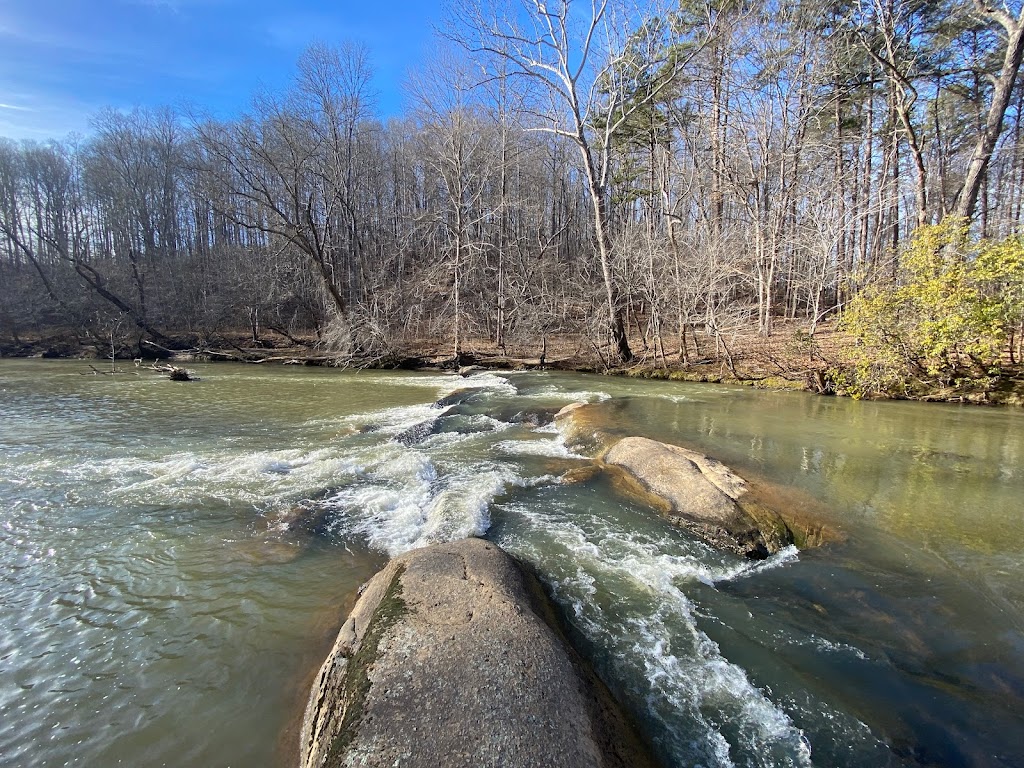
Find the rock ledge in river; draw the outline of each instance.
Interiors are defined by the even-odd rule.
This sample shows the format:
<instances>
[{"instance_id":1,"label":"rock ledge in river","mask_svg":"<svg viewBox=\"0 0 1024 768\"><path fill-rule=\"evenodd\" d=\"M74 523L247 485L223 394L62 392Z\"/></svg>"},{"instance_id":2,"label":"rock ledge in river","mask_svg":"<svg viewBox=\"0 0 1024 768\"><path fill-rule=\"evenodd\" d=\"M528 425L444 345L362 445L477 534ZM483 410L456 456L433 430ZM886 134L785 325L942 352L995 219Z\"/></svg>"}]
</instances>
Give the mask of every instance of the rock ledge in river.
<instances>
[{"instance_id":1,"label":"rock ledge in river","mask_svg":"<svg viewBox=\"0 0 1024 768\"><path fill-rule=\"evenodd\" d=\"M575 402L565 406L554 415L554 422L567 447L575 451L593 455L601 452L614 442L616 437L608 431L605 419L606 408L601 404Z\"/></svg>"},{"instance_id":2,"label":"rock ledge in river","mask_svg":"<svg viewBox=\"0 0 1024 768\"><path fill-rule=\"evenodd\" d=\"M720 462L697 452L639 437L628 437L616 442L602 457L607 464L623 469L646 491L664 502L673 521L716 546L753 558L763 558L794 542L792 532L779 515L759 505L740 502L748 489L745 481Z\"/></svg>"},{"instance_id":3,"label":"rock ledge in river","mask_svg":"<svg viewBox=\"0 0 1024 768\"><path fill-rule=\"evenodd\" d=\"M303 723L301 747L302 768L325 766L492 766L553 768L649 766L650 759L605 689L588 671L554 625L552 609L535 578L494 544L472 539L415 550L395 559L368 583L315 681Z\"/></svg>"}]
</instances>

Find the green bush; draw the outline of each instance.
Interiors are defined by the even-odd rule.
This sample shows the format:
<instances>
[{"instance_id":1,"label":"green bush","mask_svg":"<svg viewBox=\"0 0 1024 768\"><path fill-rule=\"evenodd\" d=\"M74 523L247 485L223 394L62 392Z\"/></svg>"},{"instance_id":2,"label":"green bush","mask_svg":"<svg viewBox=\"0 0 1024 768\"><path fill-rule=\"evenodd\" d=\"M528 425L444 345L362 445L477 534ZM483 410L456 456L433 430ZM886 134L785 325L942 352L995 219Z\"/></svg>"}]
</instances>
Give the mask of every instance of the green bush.
<instances>
[{"instance_id":1,"label":"green bush","mask_svg":"<svg viewBox=\"0 0 1024 768\"><path fill-rule=\"evenodd\" d=\"M1021 326L1024 321L1024 241L1019 235L996 241L972 238L965 223L948 219L940 224L920 227L901 256L899 272L892 281L870 285L849 303L841 324L858 342L850 353L844 385L855 397L879 394L905 396L938 387L973 385L987 386L1003 373L1002 354L1009 349L1012 363L1021 342Z\"/></svg>"}]
</instances>

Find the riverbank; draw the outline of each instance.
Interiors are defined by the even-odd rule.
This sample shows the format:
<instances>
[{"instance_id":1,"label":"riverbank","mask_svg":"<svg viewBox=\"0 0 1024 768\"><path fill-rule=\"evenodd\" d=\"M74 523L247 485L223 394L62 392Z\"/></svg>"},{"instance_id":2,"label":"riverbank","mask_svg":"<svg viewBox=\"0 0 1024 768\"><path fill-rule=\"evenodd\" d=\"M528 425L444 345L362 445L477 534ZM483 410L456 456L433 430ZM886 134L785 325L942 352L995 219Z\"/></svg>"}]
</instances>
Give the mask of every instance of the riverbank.
<instances>
[{"instance_id":1,"label":"riverbank","mask_svg":"<svg viewBox=\"0 0 1024 768\"><path fill-rule=\"evenodd\" d=\"M586 338L553 335L530 344L508 344L500 347L488 339L468 339L457 356L448 344L435 339L411 339L386 352L345 360L318 346L315 337L268 335L255 340L245 333L225 333L209 339L180 334L169 347L144 341L132 346L81 338L65 330L17 339L0 339L0 357L103 360L149 362L167 359L181 364L221 361L266 364L469 372L476 370L543 370L625 376L633 378L751 386L756 389L802 391L824 395L1024 407L1024 366L1006 366L1000 374L962 377L952 382L923 382L903 390L865 394L848 385L854 365L849 351L857 345L853 337L825 323L810 336L803 323L779 323L770 338L745 329L710 334L702 332L689 335L684 353L637 337L631 341L636 357L628 366L612 365L606 351Z\"/></svg>"}]
</instances>

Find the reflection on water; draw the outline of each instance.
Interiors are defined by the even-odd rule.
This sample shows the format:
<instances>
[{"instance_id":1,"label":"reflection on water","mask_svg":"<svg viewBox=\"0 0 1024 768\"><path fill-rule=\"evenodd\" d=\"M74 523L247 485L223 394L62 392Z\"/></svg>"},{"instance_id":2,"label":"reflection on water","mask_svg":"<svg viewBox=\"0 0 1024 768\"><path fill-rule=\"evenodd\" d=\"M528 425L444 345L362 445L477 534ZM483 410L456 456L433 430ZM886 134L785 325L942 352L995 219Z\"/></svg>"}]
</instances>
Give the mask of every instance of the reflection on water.
<instances>
[{"instance_id":1,"label":"reflection on water","mask_svg":"<svg viewBox=\"0 0 1024 768\"><path fill-rule=\"evenodd\" d=\"M285 765L295 753L287 734L304 701L304 690L357 588L391 553L466 535L486 535L536 566L565 613L573 634L670 764L729 766L1017 765L1024 763L1024 586L1024 556L1014 534L1021 515L1024 414L1012 411L843 400L719 387L553 374L452 376L201 365L202 382L178 384L147 376L81 377L81 363L1 362L0 386L0 763L14 765ZM595 419L610 433L644 435L698 448L731 464L788 505L796 505L846 532L846 542L815 551L787 551L757 565L711 550L628 498L563 444L549 420L558 407L577 400L598 403Z\"/></svg>"}]
</instances>

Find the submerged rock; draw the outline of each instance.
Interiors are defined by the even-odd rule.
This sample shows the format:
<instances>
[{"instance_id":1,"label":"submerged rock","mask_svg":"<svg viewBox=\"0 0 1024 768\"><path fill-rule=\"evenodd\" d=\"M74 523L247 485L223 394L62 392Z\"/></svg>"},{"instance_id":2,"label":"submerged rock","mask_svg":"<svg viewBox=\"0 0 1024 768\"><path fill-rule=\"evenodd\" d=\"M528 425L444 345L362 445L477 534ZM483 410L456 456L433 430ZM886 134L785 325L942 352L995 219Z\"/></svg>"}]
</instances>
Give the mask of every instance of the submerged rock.
<instances>
[{"instance_id":1,"label":"submerged rock","mask_svg":"<svg viewBox=\"0 0 1024 768\"><path fill-rule=\"evenodd\" d=\"M445 416L487 416L498 422L510 424L523 424L531 426L540 426L551 422L558 411L557 407L528 404L524 406L523 402L519 400L508 402L496 400L487 391L476 388L461 388L439 399L434 404L434 408L445 410Z\"/></svg>"},{"instance_id":2,"label":"submerged rock","mask_svg":"<svg viewBox=\"0 0 1024 768\"><path fill-rule=\"evenodd\" d=\"M395 436L394 440L399 443L407 447L417 445L422 442L428 437L436 433L440 421L439 417L434 417L412 425Z\"/></svg>"},{"instance_id":3,"label":"submerged rock","mask_svg":"<svg viewBox=\"0 0 1024 768\"><path fill-rule=\"evenodd\" d=\"M478 390L473 388L460 388L437 400L433 405L438 408L444 408L464 403L480 393Z\"/></svg>"},{"instance_id":4,"label":"submerged rock","mask_svg":"<svg viewBox=\"0 0 1024 768\"><path fill-rule=\"evenodd\" d=\"M723 464L702 454L679 447L640 437L628 437L617 442L603 457L606 464L623 469L639 484L643 491L652 494L663 503L673 521L716 546L733 551L750 558L763 558L794 542L792 531L778 514L756 503L745 503L740 500L748 493L747 483Z\"/></svg>"},{"instance_id":5,"label":"submerged rock","mask_svg":"<svg viewBox=\"0 0 1024 768\"><path fill-rule=\"evenodd\" d=\"M565 418L577 410L586 406L588 403L580 402L574 402L564 406L558 410L555 416L556 419Z\"/></svg>"},{"instance_id":6,"label":"submerged rock","mask_svg":"<svg viewBox=\"0 0 1024 768\"><path fill-rule=\"evenodd\" d=\"M592 404L577 402L562 407L554 416L554 422L567 447L575 451L592 454L598 453L612 443L615 438L608 430L608 416L609 406L605 404Z\"/></svg>"},{"instance_id":7,"label":"submerged rock","mask_svg":"<svg viewBox=\"0 0 1024 768\"><path fill-rule=\"evenodd\" d=\"M572 768L576 766L648 766L654 764L604 687L588 671L557 628L553 611L536 579L494 544L472 539L415 550L394 560L367 584L313 685L302 728L301 761L303 768L326 766L487 766Z\"/></svg>"}]
</instances>

